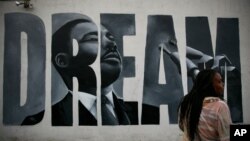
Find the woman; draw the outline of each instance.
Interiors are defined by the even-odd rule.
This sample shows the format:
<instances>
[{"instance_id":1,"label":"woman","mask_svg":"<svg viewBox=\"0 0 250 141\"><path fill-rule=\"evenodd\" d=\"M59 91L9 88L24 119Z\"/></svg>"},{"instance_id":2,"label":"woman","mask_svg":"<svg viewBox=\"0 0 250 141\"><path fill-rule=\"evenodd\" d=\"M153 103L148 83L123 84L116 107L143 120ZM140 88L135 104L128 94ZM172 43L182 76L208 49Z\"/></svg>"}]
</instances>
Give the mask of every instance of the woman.
<instances>
[{"instance_id":1,"label":"woman","mask_svg":"<svg viewBox=\"0 0 250 141\"><path fill-rule=\"evenodd\" d=\"M204 141L202 140L225 141L229 141L229 129L231 122L231 118L229 109L226 103L219 98L223 96L224 85L220 74L214 70L204 70L200 71L196 78L193 86L191 90L183 99L180 104L178 108L179 114L179 125L180 129L184 132L183 140L187 140L191 141L198 140Z\"/></svg>"}]
</instances>

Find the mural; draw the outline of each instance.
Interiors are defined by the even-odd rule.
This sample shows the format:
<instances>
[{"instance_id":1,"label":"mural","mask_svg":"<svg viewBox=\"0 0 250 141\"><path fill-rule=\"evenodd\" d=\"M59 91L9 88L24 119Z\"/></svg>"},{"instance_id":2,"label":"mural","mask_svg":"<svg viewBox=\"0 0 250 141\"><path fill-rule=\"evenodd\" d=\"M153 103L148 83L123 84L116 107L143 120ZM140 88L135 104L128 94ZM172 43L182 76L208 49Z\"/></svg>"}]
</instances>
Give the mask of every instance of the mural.
<instances>
[{"instance_id":1,"label":"mural","mask_svg":"<svg viewBox=\"0 0 250 141\"><path fill-rule=\"evenodd\" d=\"M16 13L7 13L4 20L5 24L4 59L3 98L3 123L7 125L19 125L22 119L28 114L34 114L45 107L45 56L46 52L45 33L45 27L42 20L38 17L34 15L30 14ZM28 63L27 69L28 73L27 80L27 98L26 103L22 106L20 106L21 78L21 68L23 64L21 64L21 33L26 33L28 39L27 44L27 54L28 58L27 65Z\"/></svg>"},{"instance_id":2,"label":"mural","mask_svg":"<svg viewBox=\"0 0 250 141\"><path fill-rule=\"evenodd\" d=\"M79 99L79 125L97 125L96 90L96 74L90 66L96 59L98 52L98 33L97 26L93 23L91 19L83 15L75 14L56 14L52 16L53 22L53 28L52 47L52 61L53 65L60 75L67 86L69 92L63 98L63 99L52 105L52 126L69 126L73 124L72 101L72 95L77 95ZM101 101L102 125L120 125L118 124L126 125L130 124L129 118L124 108L125 106L124 102L120 99L118 99L112 87L112 83L118 78L122 67L121 62L122 62L120 54L113 36L103 24L101 27L101 55L100 59L101 75ZM42 118L44 110L36 115L30 116L24 120L23 125L37 124ZM79 88L77 92L73 92L73 84L72 80L74 76L77 78L79 84ZM73 56L73 39L77 40L78 48L77 55ZM55 99L51 100L55 102Z\"/></svg>"},{"instance_id":3,"label":"mural","mask_svg":"<svg viewBox=\"0 0 250 141\"><path fill-rule=\"evenodd\" d=\"M193 53L187 53L187 57L198 67L194 67L191 72L192 73L198 69L200 70L206 68L210 68L218 70L223 76L225 81L225 88L227 92L224 97L227 101L230 108L231 113L235 113L231 115L233 122L243 122L242 105L241 78L240 58L239 33L239 22L238 18L217 18L217 25L216 48L215 53L213 53L211 38L208 21L208 17L186 17L186 34L187 46L192 47L193 49L201 51L202 54L198 55ZM192 80L188 82L190 88L192 84Z\"/></svg>"},{"instance_id":4,"label":"mural","mask_svg":"<svg viewBox=\"0 0 250 141\"><path fill-rule=\"evenodd\" d=\"M181 77L180 70L179 71L180 65L174 63L169 55L163 54L164 71L166 83L161 85L158 81L159 79L159 74L161 53L163 49L161 45L164 44L167 46L173 47L177 49L177 40L175 36L175 32L173 24L173 20L172 16L160 15L152 15L148 16L148 20L146 46L145 50L146 50L145 60L144 79L143 99L142 114L141 121L142 119L142 124L160 124L159 117L160 113L159 112L159 106L163 104L168 105L169 119L169 123L177 123L177 108L180 100L183 95L183 90Z\"/></svg>"},{"instance_id":5,"label":"mural","mask_svg":"<svg viewBox=\"0 0 250 141\"><path fill-rule=\"evenodd\" d=\"M132 78L136 76L136 56L130 57L124 55L123 36L129 36L136 35L135 14L108 14L104 13L100 14L101 25L99 29L92 19L86 15L75 13L57 13L52 15L51 72L51 126L73 126L73 96L78 97L78 122L80 126L97 126L97 101L101 100L101 120L102 125L138 125L141 118L141 124L160 124L160 105L168 105L169 124L177 124L177 108L180 100L184 95L182 83L180 60L173 18L171 15L148 15L144 67L143 95L142 102L141 117L138 116L139 106L137 101L123 101L123 84L124 78ZM45 36L51 36L45 34L45 28L42 20L35 15L23 13L5 13L4 66L3 101L3 123L6 125L34 125L42 121L44 117L45 105L45 59L46 53ZM227 90L224 96L228 103L232 113L232 118L234 122L242 122L241 77L239 46L239 22L237 18L217 18L216 50L213 54L210 31L207 17L186 17L186 61L188 81L188 88L192 87L192 82L199 71L206 68L210 68L218 70L223 76L225 80ZM28 42L27 46L28 54L28 83L27 100L24 105L20 106L20 73L22 65L21 62L21 45L20 41L22 32L27 34ZM101 85L101 98L97 98L97 76L91 65L96 61L100 61ZM159 72L163 63L164 75L166 82L159 82L160 77ZM76 78L79 86L76 91L73 87L73 79ZM100 48L100 60L96 59L98 54ZM100 33L100 42L97 34Z\"/></svg>"}]
</instances>

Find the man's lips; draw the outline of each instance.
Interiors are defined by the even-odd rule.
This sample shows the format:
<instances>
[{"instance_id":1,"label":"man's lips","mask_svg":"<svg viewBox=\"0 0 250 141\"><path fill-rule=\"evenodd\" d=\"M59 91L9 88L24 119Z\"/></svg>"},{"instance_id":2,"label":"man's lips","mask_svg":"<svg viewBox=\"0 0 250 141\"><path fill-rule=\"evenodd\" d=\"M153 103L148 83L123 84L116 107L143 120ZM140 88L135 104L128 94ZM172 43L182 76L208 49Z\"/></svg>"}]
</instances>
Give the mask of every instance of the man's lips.
<instances>
[{"instance_id":1,"label":"man's lips","mask_svg":"<svg viewBox=\"0 0 250 141\"><path fill-rule=\"evenodd\" d=\"M114 62L120 62L120 58L118 54L115 52L110 52L106 54L101 58L101 62L111 61Z\"/></svg>"}]
</instances>

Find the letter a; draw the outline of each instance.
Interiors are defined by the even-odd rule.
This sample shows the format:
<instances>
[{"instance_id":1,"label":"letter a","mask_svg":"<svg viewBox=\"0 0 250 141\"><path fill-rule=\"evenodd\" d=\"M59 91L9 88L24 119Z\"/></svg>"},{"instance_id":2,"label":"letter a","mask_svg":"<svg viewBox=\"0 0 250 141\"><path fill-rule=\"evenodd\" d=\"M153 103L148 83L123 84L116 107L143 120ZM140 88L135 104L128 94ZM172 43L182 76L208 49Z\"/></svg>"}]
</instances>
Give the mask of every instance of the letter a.
<instances>
[{"instance_id":1,"label":"letter a","mask_svg":"<svg viewBox=\"0 0 250 141\"><path fill-rule=\"evenodd\" d=\"M241 136L240 131L239 133L239 129L236 129L235 134L234 132L234 136L238 136L236 135Z\"/></svg>"}]
</instances>

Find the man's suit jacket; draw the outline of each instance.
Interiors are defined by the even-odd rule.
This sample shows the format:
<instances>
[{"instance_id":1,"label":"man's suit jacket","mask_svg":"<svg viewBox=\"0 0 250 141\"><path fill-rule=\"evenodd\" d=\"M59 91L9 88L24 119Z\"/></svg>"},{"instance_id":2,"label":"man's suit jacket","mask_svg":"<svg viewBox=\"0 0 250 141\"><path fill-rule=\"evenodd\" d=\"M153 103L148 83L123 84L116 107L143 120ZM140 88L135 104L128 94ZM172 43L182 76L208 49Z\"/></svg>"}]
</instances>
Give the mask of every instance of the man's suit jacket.
<instances>
[{"instance_id":1,"label":"man's suit jacket","mask_svg":"<svg viewBox=\"0 0 250 141\"><path fill-rule=\"evenodd\" d=\"M52 106L52 125L55 126L72 126L73 122L72 101L73 101L71 92L70 94L69 92L62 100ZM127 113L123 100L117 98L117 97L113 92L113 97L115 108L115 110L119 124L122 125L128 125L130 124L130 120ZM97 125L97 121L93 115L83 106L81 102L78 102L79 108L79 125L88 125L90 126ZM26 117L22 123L22 125L33 125L39 123L42 119L44 114L44 110L37 114Z\"/></svg>"}]
</instances>

